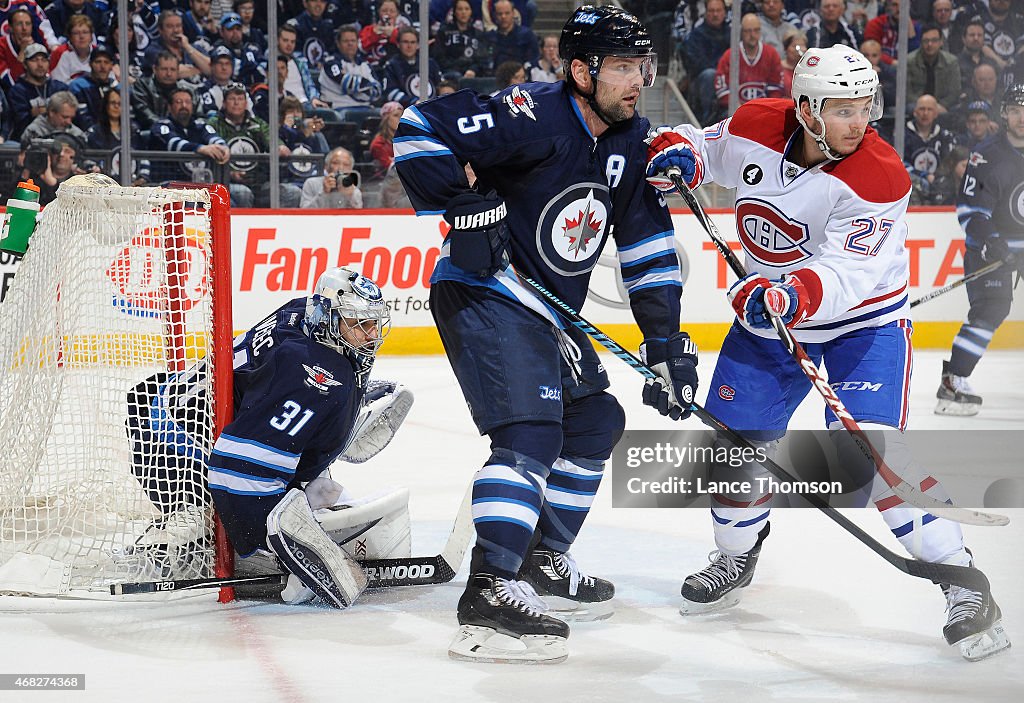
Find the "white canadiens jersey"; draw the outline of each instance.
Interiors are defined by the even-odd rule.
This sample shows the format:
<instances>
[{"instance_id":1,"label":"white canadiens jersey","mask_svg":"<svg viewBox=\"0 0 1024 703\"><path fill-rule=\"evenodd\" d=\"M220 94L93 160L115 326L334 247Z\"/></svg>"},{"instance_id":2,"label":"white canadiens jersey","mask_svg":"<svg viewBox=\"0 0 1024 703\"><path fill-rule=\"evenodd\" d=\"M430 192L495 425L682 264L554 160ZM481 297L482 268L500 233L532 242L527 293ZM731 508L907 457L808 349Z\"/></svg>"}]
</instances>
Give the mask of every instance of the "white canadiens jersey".
<instances>
[{"instance_id":1,"label":"white canadiens jersey","mask_svg":"<svg viewBox=\"0 0 1024 703\"><path fill-rule=\"evenodd\" d=\"M758 99L741 106L732 117L702 130L683 124L675 130L692 143L703 159L702 181L736 189L736 228L745 253L747 270L775 280L795 271L809 291L811 316L792 330L801 342L825 342L855 329L878 326L909 317L907 234L905 217L912 187L900 157L870 128L857 151L847 158L804 169L784 159L789 147L801 131L792 100ZM774 337L774 331L747 329L762 337Z\"/></svg>"}]
</instances>

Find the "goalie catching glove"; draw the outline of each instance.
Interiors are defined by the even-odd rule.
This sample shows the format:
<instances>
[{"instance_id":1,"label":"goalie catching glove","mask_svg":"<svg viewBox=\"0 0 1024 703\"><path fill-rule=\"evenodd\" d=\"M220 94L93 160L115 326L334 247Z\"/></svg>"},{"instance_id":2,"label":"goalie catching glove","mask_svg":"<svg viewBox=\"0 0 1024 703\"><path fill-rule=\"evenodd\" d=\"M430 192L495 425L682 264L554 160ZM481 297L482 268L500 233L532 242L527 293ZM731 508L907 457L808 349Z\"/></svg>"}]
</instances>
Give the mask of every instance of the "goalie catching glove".
<instances>
[{"instance_id":1,"label":"goalie catching glove","mask_svg":"<svg viewBox=\"0 0 1024 703\"><path fill-rule=\"evenodd\" d=\"M452 263L459 268L480 278L487 278L508 264L507 246L510 239L510 232L505 218L507 213L505 202L493 191L485 195L472 190L455 195L447 204L444 219L452 228L448 236L449 254Z\"/></svg>"},{"instance_id":2,"label":"goalie catching glove","mask_svg":"<svg viewBox=\"0 0 1024 703\"><path fill-rule=\"evenodd\" d=\"M640 347L641 359L660 377L656 379L648 379L643 390L643 400L644 404L654 407L663 415L668 416L675 420L687 418L690 414L698 383L696 368L698 362L697 347L685 332L678 332L666 338L656 338L646 339Z\"/></svg>"},{"instance_id":3,"label":"goalie catching glove","mask_svg":"<svg viewBox=\"0 0 1024 703\"><path fill-rule=\"evenodd\" d=\"M376 455L389 444L411 409L414 399L412 392L404 386L392 381L370 380L364 395L362 406L354 422L350 437L340 458L344 461L352 463L362 463Z\"/></svg>"}]
</instances>

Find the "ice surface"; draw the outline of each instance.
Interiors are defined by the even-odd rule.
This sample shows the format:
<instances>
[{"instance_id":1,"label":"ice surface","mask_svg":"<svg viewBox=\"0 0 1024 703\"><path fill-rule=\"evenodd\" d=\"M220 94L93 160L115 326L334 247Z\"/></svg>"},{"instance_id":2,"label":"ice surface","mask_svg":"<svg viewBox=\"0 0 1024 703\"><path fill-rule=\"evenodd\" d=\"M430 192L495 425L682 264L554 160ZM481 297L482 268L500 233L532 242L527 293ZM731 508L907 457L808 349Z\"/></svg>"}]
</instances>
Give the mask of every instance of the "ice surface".
<instances>
[{"instance_id":1,"label":"ice surface","mask_svg":"<svg viewBox=\"0 0 1024 703\"><path fill-rule=\"evenodd\" d=\"M573 553L585 570L613 580L617 587L617 613L610 621L573 626L568 662L547 668L450 662L446 654L465 568L452 584L375 592L343 612L249 601L224 606L204 597L177 604L59 602L18 598L0 598L0 673L86 674L85 693L0 693L0 701L240 701L278 703L306 701L538 701L744 701L1017 701L1024 693L1024 672L1017 648L972 665L941 640L945 600L935 585L901 574L814 510L776 511L754 582L738 607L717 615L685 619L677 614L681 578L703 565L712 545L710 518L703 510L613 510L609 491L603 489ZM418 398L405 427L384 453L364 465L346 467L335 476L357 495L387 485L410 485L415 553L431 555L440 551L468 481L487 454L487 442L476 435L451 372L442 357L382 357L377 373L410 384ZM942 353L918 351L912 393L912 429L1024 429L1024 356L1019 352L989 352L971 379L986 400L977 418L936 417L932 413ZM965 527L968 544L990 578L1011 640L1024 637L1023 509L1017 509L1006 528ZM640 376L609 355L604 360L632 429L676 427L639 403ZM850 511L849 516L895 551L899 546L874 511ZM793 427L820 428L821 400L813 395L799 408ZM702 354L700 369L706 383L714 363L714 354Z\"/></svg>"}]
</instances>

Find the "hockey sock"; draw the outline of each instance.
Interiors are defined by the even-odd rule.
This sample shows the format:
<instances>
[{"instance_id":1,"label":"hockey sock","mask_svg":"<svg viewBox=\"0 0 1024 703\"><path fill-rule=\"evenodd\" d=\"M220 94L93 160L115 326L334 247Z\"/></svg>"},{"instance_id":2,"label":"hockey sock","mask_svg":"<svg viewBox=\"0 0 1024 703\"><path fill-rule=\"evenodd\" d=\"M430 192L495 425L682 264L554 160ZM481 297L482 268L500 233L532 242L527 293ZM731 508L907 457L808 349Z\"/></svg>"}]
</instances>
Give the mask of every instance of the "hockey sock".
<instances>
[{"instance_id":1,"label":"hockey sock","mask_svg":"<svg viewBox=\"0 0 1024 703\"><path fill-rule=\"evenodd\" d=\"M477 546L484 551L484 570L500 578L514 579L521 566L539 517L549 469L533 458L507 449L494 448L487 464L478 471L474 479L473 492L473 518L477 533Z\"/></svg>"},{"instance_id":2,"label":"hockey sock","mask_svg":"<svg viewBox=\"0 0 1024 703\"><path fill-rule=\"evenodd\" d=\"M716 493L711 496L711 514L716 545L719 551L728 555L737 556L750 551L757 542L759 534L769 518L773 495L760 490L756 478L767 476L767 472L759 463L747 462L738 468L717 462L712 465L711 481L747 482L752 490L747 493ZM752 441L754 446L765 451L767 456L771 457L778 442ZM727 447L731 450L734 445L720 438L715 441L715 448Z\"/></svg>"},{"instance_id":3,"label":"hockey sock","mask_svg":"<svg viewBox=\"0 0 1024 703\"><path fill-rule=\"evenodd\" d=\"M962 531L958 523L940 518L903 502L880 476L874 473L871 484L871 499L892 533L912 556L923 561L955 563L960 556L969 559L964 550ZM893 428L871 423L861 423L863 428L870 432L872 444L881 451L884 462L896 473L937 500L948 501L949 497L942 485L916 463L902 433ZM839 423L832 423L829 428L836 444L840 464L849 465L864 461L864 455L848 437L848 433L835 427Z\"/></svg>"},{"instance_id":4,"label":"hockey sock","mask_svg":"<svg viewBox=\"0 0 1024 703\"><path fill-rule=\"evenodd\" d=\"M550 473L544 493L544 502L537 529L541 534L540 545L561 553L568 551L579 532L588 514L603 476L604 461L592 460L563 456L555 461Z\"/></svg>"},{"instance_id":5,"label":"hockey sock","mask_svg":"<svg viewBox=\"0 0 1024 703\"><path fill-rule=\"evenodd\" d=\"M978 326L965 323L960 329L953 342L949 370L953 375L965 377L969 377L984 354L994 334L992 330Z\"/></svg>"}]
</instances>

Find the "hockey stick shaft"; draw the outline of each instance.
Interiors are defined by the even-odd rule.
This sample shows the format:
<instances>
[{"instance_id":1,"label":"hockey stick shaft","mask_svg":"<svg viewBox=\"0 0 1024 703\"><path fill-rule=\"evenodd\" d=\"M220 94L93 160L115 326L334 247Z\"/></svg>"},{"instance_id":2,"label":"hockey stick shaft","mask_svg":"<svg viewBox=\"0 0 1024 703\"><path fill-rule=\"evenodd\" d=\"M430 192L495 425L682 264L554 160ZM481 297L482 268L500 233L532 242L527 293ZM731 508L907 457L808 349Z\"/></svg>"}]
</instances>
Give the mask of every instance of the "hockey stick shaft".
<instances>
[{"instance_id":1,"label":"hockey stick shaft","mask_svg":"<svg viewBox=\"0 0 1024 703\"><path fill-rule=\"evenodd\" d=\"M454 525L442 552L434 556L364 560L359 562L368 577L368 588L379 588L420 585L434 585L450 582L458 571L474 532L472 517L472 484L461 503ZM277 573L248 577L188 579L113 584L109 587L111 595L129 595L203 589L245 585L268 585L283 584L288 574Z\"/></svg>"},{"instance_id":2,"label":"hockey stick shaft","mask_svg":"<svg viewBox=\"0 0 1024 703\"><path fill-rule=\"evenodd\" d=\"M994 272L1007 263L1003 260L999 260L971 273L956 281L929 293L911 302L910 307L912 308L939 296L951 291L976 279Z\"/></svg>"},{"instance_id":3,"label":"hockey stick shaft","mask_svg":"<svg viewBox=\"0 0 1024 703\"><path fill-rule=\"evenodd\" d=\"M950 583L977 591L988 591L990 587L986 575L977 568L946 564L925 562L901 556L889 550L820 497L812 493L802 496L812 505L893 566L909 575L934 581L938 583ZM646 378L653 379L661 378L637 357L609 337L536 281L519 274L519 279L556 307L563 318L595 340ZM751 443L695 402L690 404L693 412L701 421L740 448L756 449ZM762 466L782 481L793 482L798 480L784 468L766 456Z\"/></svg>"},{"instance_id":4,"label":"hockey stick shaft","mask_svg":"<svg viewBox=\"0 0 1024 703\"><path fill-rule=\"evenodd\" d=\"M905 502L937 516L962 523L986 526L999 526L1008 524L1008 519L1004 516L966 509L943 502L926 494L903 479L889 467L818 368L779 317L770 314L773 327L786 348L816 391L821 395L828 407L852 436L860 449L873 463L877 472L896 495ZM728 245L682 178L678 168L670 167L666 172L676 186L690 209L736 276L741 280L747 276L746 269Z\"/></svg>"}]
</instances>

